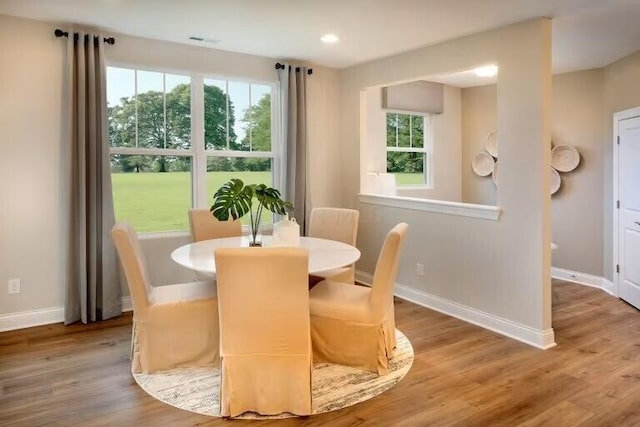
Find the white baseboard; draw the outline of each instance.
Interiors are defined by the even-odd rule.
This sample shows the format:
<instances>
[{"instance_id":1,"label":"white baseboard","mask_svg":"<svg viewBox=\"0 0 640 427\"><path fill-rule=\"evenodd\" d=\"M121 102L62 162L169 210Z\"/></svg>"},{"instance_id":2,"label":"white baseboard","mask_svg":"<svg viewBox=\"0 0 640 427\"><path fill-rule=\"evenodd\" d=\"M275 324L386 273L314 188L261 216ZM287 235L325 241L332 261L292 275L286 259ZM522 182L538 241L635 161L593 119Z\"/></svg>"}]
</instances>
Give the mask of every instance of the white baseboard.
<instances>
[{"instance_id":1,"label":"white baseboard","mask_svg":"<svg viewBox=\"0 0 640 427\"><path fill-rule=\"evenodd\" d=\"M2 332L19 329L55 323L59 323L64 321L64 310L61 306L41 309L0 315L0 332Z\"/></svg>"},{"instance_id":2,"label":"white baseboard","mask_svg":"<svg viewBox=\"0 0 640 427\"><path fill-rule=\"evenodd\" d=\"M435 296L396 282L396 296L403 299L439 312L446 314L525 343L541 349L548 349L556 346L553 329L540 330L469 307L452 301ZM356 280L364 284L370 285L373 277L368 273L356 271Z\"/></svg>"},{"instance_id":3,"label":"white baseboard","mask_svg":"<svg viewBox=\"0 0 640 427\"><path fill-rule=\"evenodd\" d=\"M0 332L8 331L44 325L64 322L64 307L52 307L47 308L0 315ZM132 311L132 307L131 296L122 297L122 312Z\"/></svg>"},{"instance_id":4,"label":"white baseboard","mask_svg":"<svg viewBox=\"0 0 640 427\"><path fill-rule=\"evenodd\" d=\"M617 292L615 292L613 283L606 278L585 273L577 272L557 267L551 267L551 274L552 278L558 279L596 288L600 289L617 298Z\"/></svg>"}]
</instances>

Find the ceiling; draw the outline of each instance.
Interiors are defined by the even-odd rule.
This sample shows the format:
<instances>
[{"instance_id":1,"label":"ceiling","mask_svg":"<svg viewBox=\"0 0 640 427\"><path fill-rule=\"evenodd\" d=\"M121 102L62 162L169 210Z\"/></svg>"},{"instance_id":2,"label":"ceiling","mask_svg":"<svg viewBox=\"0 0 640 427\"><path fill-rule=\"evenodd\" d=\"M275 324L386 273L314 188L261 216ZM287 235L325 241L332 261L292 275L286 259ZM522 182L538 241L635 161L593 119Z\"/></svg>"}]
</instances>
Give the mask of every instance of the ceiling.
<instances>
[{"instance_id":1,"label":"ceiling","mask_svg":"<svg viewBox=\"0 0 640 427\"><path fill-rule=\"evenodd\" d=\"M553 17L553 68L555 73L601 67L640 49L640 0L314 0L55 0L0 0L0 14L5 14L62 23L73 23L94 26L106 31L278 58L306 60L322 65L341 68L485 30L541 16ZM320 42L320 36L328 32L336 33L341 39L337 44L327 45ZM197 36L216 42L192 42L189 36Z\"/></svg>"}]
</instances>

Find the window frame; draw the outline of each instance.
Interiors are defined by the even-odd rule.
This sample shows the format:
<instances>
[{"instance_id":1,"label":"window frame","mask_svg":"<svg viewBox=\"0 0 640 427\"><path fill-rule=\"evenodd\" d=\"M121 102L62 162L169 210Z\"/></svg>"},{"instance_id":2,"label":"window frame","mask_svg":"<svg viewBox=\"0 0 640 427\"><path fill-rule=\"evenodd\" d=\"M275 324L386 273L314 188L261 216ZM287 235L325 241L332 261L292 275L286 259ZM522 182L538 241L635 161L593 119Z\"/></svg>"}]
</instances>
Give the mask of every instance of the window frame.
<instances>
[{"instance_id":1,"label":"window frame","mask_svg":"<svg viewBox=\"0 0 640 427\"><path fill-rule=\"evenodd\" d=\"M385 109L385 164L387 159L387 153L392 152L414 152L423 153L424 158L423 163L423 176L424 182L421 184L416 184L398 185L396 181L396 187L400 189L433 189L433 137L434 133L433 128L433 115L428 113L393 109ZM412 116L418 116L423 118L423 147L398 147L396 138L396 146L389 146L387 138L387 122L389 114ZM393 175L395 172L386 172Z\"/></svg>"},{"instance_id":2,"label":"window frame","mask_svg":"<svg viewBox=\"0 0 640 427\"><path fill-rule=\"evenodd\" d=\"M272 181L274 188L280 188L283 181L280 171L279 165L283 160L284 151L281 146L283 142L282 130L279 124L281 119L279 106L280 98L280 87L277 81L267 81L235 76L227 76L166 67L156 67L147 65L108 61L106 67L112 67L132 70L136 72L143 71L185 76L191 78L191 143L189 149L167 148L113 147L109 140L109 156L116 155L135 155L158 156L191 157L191 208L208 208L212 203L211 196L206 192L216 190L207 188L207 157L262 158L272 158L271 167ZM218 150L205 148L204 109L204 83L206 79L222 80L228 82L237 82L262 85L271 87L271 151ZM148 236L166 236L190 232L186 230L169 230L139 233ZM137 77L135 83L137 95Z\"/></svg>"}]
</instances>

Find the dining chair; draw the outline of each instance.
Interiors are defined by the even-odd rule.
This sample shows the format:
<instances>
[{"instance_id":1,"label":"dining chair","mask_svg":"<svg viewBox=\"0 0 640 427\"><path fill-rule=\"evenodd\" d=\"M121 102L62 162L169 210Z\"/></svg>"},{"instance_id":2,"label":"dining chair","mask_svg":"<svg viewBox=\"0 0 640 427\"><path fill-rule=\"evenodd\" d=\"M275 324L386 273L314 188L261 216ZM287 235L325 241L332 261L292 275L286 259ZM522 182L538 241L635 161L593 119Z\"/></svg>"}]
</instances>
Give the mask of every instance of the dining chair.
<instances>
[{"instance_id":1,"label":"dining chair","mask_svg":"<svg viewBox=\"0 0 640 427\"><path fill-rule=\"evenodd\" d=\"M236 220L220 221L214 217L209 209L189 209L189 221L192 240L194 242L218 238L242 236L242 225L240 219Z\"/></svg>"},{"instance_id":2,"label":"dining chair","mask_svg":"<svg viewBox=\"0 0 640 427\"><path fill-rule=\"evenodd\" d=\"M354 246L356 245L356 241L359 217L359 211L351 209L337 208L325 208L313 208L310 217L308 236L338 241ZM311 286L320 281L325 279L333 281L354 284L355 280L355 264L312 275L310 275L309 280Z\"/></svg>"},{"instance_id":3,"label":"dining chair","mask_svg":"<svg viewBox=\"0 0 640 427\"><path fill-rule=\"evenodd\" d=\"M387 234L378 259L371 287L359 286L345 286L341 283L325 280L316 285L310 292L311 332L315 362L326 362L366 369L382 375L388 373L388 359L392 357L396 344L393 299L393 292L400 254L406 235L408 227L407 223L399 223Z\"/></svg>"},{"instance_id":4,"label":"dining chair","mask_svg":"<svg viewBox=\"0 0 640 427\"><path fill-rule=\"evenodd\" d=\"M131 355L133 373L147 373L167 370L179 367L191 367L214 366L219 363L218 304L212 287L207 282L194 282L162 286L152 286L149 280L144 258L136 232L128 223L120 222L113 227L111 233L125 274L133 305L133 321Z\"/></svg>"},{"instance_id":5,"label":"dining chair","mask_svg":"<svg viewBox=\"0 0 640 427\"><path fill-rule=\"evenodd\" d=\"M220 326L221 387L220 400L221 416L232 417L251 411L264 415L274 415L287 412L298 415L309 415L311 411L311 377L313 362L310 334L309 305L309 296L307 287L308 253L306 249L298 247L277 247L247 248L220 248L215 251L215 260L217 271Z\"/></svg>"}]
</instances>

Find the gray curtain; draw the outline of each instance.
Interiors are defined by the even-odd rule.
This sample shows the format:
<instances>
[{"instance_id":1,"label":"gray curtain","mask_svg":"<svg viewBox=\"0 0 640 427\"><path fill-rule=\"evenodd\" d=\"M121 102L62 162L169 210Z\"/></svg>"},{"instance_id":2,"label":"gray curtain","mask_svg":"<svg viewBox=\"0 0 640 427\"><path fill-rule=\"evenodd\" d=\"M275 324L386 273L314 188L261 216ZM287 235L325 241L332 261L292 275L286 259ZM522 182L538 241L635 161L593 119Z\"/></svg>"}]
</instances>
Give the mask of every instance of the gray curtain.
<instances>
[{"instance_id":1,"label":"gray curtain","mask_svg":"<svg viewBox=\"0 0 640 427\"><path fill-rule=\"evenodd\" d=\"M107 319L121 314L121 300L116 251L110 236L110 231L114 223L114 214L111 185L109 147L106 107L106 68L104 58L104 44L102 36L79 32L75 37L70 32L67 44L65 95L66 145L65 149L68 177L67 187L69 206L69 212L65 298L65 325L80 320L84 323Z\"/></svg>"},{"instance_id":2,"label":"gray curtain","mask_svg":"<svg viewBox=\"0 0 640 427\"><path fill-rule=\"evenodd\" d=\"M306 86L307 68L290 66L285 64L284 68L278 70L280 82L282 107L282 117L284 121L282 125L285 140L284 155L285 160L281 169L281 173L283 177L283 194L285 199L293 203L295 217L301 228L302 235L306 235L306 224L310 209L308 186L308 173L307 168L308 154L306 128Z\"/></svg>"}]
</instances>

